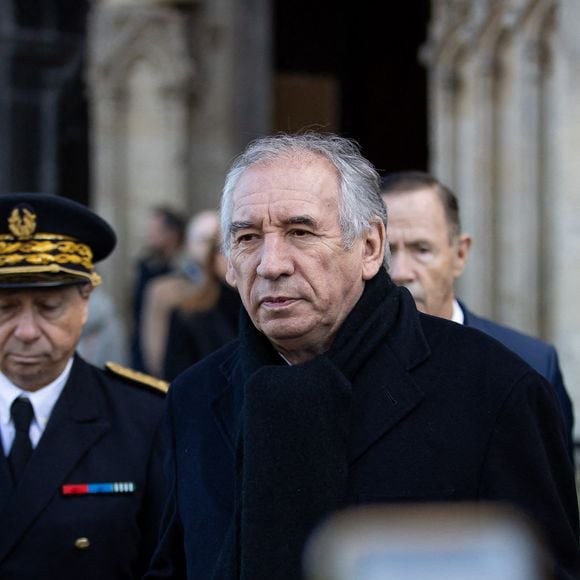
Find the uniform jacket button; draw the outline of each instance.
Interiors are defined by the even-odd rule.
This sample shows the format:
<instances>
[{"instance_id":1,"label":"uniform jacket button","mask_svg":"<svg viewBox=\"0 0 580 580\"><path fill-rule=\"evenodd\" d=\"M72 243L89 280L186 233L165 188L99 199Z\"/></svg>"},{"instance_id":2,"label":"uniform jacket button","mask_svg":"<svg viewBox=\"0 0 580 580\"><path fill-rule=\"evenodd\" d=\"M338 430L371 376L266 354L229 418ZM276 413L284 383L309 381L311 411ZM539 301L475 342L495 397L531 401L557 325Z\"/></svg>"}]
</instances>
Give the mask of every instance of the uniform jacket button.
<instances>
[{"instance_id":1,"label":"uniform jacket button","mask_svg":"<svg viewBox=\"0 0 580 580\"><path fill-rule=\"evenodd\" d=\"M85 550L89 548L90 546L90 541L88 538L84 537L80 537L75 540L74 544L75 548L79 549L80 550Z\"/></svg>"}]
</instances>

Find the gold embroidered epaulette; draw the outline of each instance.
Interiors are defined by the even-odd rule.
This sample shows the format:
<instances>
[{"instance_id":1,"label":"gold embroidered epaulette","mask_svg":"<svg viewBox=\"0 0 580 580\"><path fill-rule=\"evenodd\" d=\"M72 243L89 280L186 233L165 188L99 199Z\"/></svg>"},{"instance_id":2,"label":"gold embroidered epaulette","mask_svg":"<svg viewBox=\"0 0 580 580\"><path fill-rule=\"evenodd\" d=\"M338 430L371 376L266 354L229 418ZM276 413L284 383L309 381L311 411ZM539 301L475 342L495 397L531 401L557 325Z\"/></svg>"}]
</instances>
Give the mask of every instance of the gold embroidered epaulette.
<instances>
[{"instance_id":1,"label":"gold embroidered epaulette","mask_svg":"<svg viewBox=\"0 0 580 580\"><path fill-rule=\"evenodd\" d=\"M168 382L134 370L113 362L107 362L104 367L112 373L137 383L151 388L165 394L168 392L169 386Z\"/></svg>"}]
</instances>

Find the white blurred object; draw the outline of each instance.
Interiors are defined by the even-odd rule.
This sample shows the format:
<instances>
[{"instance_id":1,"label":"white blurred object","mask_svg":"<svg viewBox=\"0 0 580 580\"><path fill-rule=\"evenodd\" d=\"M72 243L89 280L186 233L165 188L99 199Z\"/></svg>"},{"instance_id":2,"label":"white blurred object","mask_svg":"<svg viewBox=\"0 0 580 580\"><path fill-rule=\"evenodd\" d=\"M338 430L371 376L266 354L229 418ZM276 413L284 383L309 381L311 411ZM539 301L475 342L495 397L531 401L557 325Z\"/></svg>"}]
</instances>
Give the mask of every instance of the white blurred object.
<instances>
[{"instance_id":1,"label":"white blurred object","mask_svg":"<svg viewBox=\"0 0 580 580\"><path fill-rule=\"evenodd\" d=\"M305 549L304 566L307 580L548 580L545 571L546 553L530 523L518 513L506 507L484 504L420 504L422 505L372 506L346 510L333 516L314 532Z\"/></svg>"}]
</instances>

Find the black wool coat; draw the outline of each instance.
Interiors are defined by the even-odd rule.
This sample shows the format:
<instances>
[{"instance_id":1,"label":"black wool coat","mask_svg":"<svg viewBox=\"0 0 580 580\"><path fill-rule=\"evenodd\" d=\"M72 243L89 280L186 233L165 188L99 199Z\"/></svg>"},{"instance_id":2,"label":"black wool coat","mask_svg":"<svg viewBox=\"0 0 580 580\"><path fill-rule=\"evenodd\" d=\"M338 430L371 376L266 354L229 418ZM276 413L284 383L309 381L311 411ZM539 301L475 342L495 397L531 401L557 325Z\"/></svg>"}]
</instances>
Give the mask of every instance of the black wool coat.
<instances>
[{"instance_id":1,"label":"black wool coat","mask_svg":"<svg viewBox=\"0 0 580 580\"><path fill-rule=\"evenodd\" d=\"M156 541L161 511L165 497L161 428L165 396L159 392L100 370L76 356L66 385L54 408L46 428L16 488L12 490L6 457L0 449L0 580L124 580L140 578L146 568ZM63 484L126 482L134 484L134 490L126 493L70 495L63 494Z\"/></svg>"},{"instance_id":2,"label":"black wool coat","mask_svg":"<svg viewBox=\"0 0 580 580\"><path fill-rule=\"evenodd\" d=\"M450 501L500 501L515 505L533 518L545 535L554 556L557 578L578 578L578 513L573 468L567 449L562 417L552 388L544 378L498 342L476 330L418 313L410 294L402 288L400 313L393 327L353 383L352 415L349 442L348 489L344 504ZM170 389L168 400L170 491L162 536L147 579L184 578L191 580L210 580L232 518L235 494L236 440L243 400L244 377L238 344L233 342L179 376ZM284 563L271 561L272 579Z\"/></svg>"},{"instance_id":3,"label":"black wool coat","mask_svg":"<svg viewBox=\"0 0 580 580\"><path fill-rule=\"evenodd\" d=\"M551 383L559 400L564 417L569 449L572 458L574 454L573 434L574 418L573 406L567 391L565 387L557 353L554 346L534 337L529 336L512 329L476 315L466 308L464 304L459 302L464 314L464 324L477 329L491 336L499 341L522 358Z\"/></svg>"}]
</instances>

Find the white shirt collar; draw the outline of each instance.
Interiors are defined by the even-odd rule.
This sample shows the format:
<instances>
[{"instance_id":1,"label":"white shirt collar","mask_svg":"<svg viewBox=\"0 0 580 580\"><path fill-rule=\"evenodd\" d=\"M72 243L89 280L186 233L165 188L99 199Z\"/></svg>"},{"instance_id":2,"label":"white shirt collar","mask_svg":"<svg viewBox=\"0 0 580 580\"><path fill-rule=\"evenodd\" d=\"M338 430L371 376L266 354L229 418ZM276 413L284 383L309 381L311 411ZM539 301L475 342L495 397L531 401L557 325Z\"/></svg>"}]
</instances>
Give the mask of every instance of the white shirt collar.
<instances>
[{"instance_id":1,"label":"white shirt collar","mask_svg":"<svg viewBox=\"0 0 580 580\"><path fill-rule=\"evenodd\" d=\"M456 299L454 299L453 302L453 307L451 320L459 324L463 325L465 317L464 318L464 313L461 307Z\"/></svg>"},{"instance_id":2,"label":"white shirt collar","mask_svg":"<svg viewBox=\"0 0 580 580\"><path fill-rule=\"evenodd\" d=\"M15 385L2 373L0 373L0 422L3 426L10 423L10 408L13 401L18 397L23 396L29 399L34 409L34 418L33 423L36 423L42 434L50 417L52 411L69 377L73 361L72 357L68 362L60 376L44 387L34 392L29 392L22 389Z\"/></svg>"}]
</instances>

